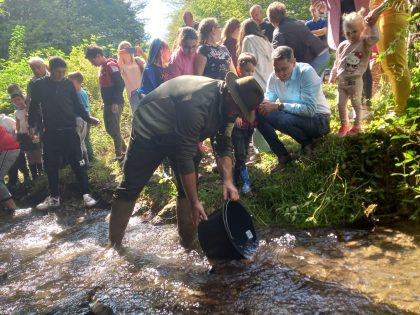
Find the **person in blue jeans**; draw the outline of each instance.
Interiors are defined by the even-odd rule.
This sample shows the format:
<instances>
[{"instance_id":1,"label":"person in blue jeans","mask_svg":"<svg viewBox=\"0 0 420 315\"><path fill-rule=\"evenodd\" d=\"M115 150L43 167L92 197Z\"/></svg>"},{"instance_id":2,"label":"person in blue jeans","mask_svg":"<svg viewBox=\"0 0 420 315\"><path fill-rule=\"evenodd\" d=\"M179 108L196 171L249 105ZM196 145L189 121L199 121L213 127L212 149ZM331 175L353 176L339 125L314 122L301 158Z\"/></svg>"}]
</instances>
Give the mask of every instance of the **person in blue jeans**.
<instances>
[{"instance_id":1,"label":"person in blue jeans","mask_svg":"<svg viewBox=\"0 0 420 315\"><path fill-rule=\"evenodd\" d=\"M322 81L315 71L309 64L296 62L292 48L285 46L279 46L272 53L274 71L269 78L265 94L265 99L258 109L259 117L258 129L264 137L271 149L278 156L278 163L271 171L275 172L284 169L287 163L291 161L291 157L284 145L279 139L275 130L279 131L290 136L301 145L303 154L309 155L313 152L313 140L330 132L330 109L321 88Z\"/></svg>"}]
</instances>

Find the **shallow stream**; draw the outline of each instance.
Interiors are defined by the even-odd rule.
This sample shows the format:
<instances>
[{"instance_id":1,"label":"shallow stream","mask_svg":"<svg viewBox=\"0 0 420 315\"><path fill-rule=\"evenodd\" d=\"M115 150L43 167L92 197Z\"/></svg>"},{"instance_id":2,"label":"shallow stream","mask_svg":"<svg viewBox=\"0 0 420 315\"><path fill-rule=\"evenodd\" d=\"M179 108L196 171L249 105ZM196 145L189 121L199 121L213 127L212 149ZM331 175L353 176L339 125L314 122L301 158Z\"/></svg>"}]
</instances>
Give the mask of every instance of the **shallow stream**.
<instances>
[{"instance_id":1,"label":"shallow stream","mask_svg":"<svg viewBox=\"0 0 420 315\"><path fill-rule=\"evenodd\" d=\"M109 211L99 210L87 212L64 209L44 214L28 210L20 210L13 216L0 216L0 314L92 314L92 308L96 313L109 314L114 313L137 314L388 314L405 314L420 313L420 226L412 223L377 228L373 231L320 229L309 230L269 229L259 230L260 247L252 260L218 265L210 272L211 266L203 254L194 251L187 254L178 244L175 225L154 226L138 217L131 218L125 239L126 251L122 257L114 251L103 252L107 237Z\"/></svg>"}]
</instances>

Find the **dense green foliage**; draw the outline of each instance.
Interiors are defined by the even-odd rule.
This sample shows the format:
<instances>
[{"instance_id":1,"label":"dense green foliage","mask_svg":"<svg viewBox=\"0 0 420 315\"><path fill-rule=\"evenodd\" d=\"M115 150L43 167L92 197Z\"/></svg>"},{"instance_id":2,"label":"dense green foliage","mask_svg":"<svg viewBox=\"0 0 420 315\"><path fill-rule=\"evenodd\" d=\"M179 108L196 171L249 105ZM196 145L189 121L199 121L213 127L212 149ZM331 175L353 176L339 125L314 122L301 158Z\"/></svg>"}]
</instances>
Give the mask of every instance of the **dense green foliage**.
<instances>
[{"instance_id":1,"label":"dense green foliage","mask_svg":"<svg viewBox=\"0 0 420 315\"><path fill-rule=\"evenodd\" d=\"M24 44L28 51L50 47L54 47L68 53L74 45L80 44L82 39L95 35L98 39L98 44L110 44L115 47L121 40L128 40L135 43L139 43L145 39L144 24L142 20L137 19L138 14L142 11L145 5L145 1L135 1L135 5L122 0L35 0L5 0L0 3L0 42L0 58L8 57L10 38L18 25L25 27L26 31ZM11 54L9 58L15 58Z\"/></svg>"},{"instance_id":2,"label":"dense green foliage","mask_svg":"<svg viewBox=\"0 0 420 315\"><path fill-rule=\"evenodd\" d=\"M249 10L256 2L247 0L246 1L236 0L173 0L168 2L175 7L169 31L169 38L171 43L176 36L178 28L182 26L183 24L182 16L184 11L191 11L195 20L199 21L204 18L209 17L217 17L222 26L230 17L235 17L242 21L245 19L250 17ZM310 17L309 9L310 1L304 0L283 0L285 1L280 1L286 5L288 15L295 18L305 20ZM257 3L262 6L264 11L272 1L268 0L264 0Z\"/></svg>"}]
</instances>

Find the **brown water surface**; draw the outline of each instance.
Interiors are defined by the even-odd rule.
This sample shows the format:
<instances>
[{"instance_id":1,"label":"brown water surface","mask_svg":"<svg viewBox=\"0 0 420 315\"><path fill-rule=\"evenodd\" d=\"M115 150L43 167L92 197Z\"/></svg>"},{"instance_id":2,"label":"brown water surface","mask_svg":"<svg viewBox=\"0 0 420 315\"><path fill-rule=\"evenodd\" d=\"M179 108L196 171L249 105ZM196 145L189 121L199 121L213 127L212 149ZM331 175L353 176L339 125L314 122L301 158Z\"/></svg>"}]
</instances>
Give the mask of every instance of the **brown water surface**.
<instances>
[{"instance_id":1,"label":"brown water surface","mask_svg":"<svg viewBox=\"0 0 420 315\"><path fill-rule=\"evenodd\" d=\"M122 257L114 251L103 252L108 232L108 211L88 211L64 210L43 214L21 209L13 216L0 216L0 314L89 314L93 303L104 306L110 312L132 314L391 314L420 313L420 226L413 223L377 228L373 231L320 229L308 230L275 229L259 230L260 247L252 260L217 265L211 273L211 266L203 254L195 251L188 253L178 246L176 229L174 225L154 226L138 217L132 217L125 237L126 252Z\"/></svg>"}]
</instances>

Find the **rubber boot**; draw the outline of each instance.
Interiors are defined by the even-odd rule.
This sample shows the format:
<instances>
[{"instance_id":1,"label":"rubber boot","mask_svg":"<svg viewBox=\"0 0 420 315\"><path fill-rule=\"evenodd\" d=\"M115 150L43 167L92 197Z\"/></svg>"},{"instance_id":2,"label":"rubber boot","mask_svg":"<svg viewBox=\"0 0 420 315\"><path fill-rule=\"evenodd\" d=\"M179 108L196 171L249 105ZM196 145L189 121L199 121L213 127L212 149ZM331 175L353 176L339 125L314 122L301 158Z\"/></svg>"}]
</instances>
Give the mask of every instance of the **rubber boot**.
<instances>
[{"instance_id":1,"label":"rubber boot","mask_svg":"<svg viewBox=\"0 0 420 315\"><path fill-rule=\"evenodd\" d=\"M176 208L177 218L178 232L180 239L180 245L186 249L191 249L196 248L197 244L197 230L193 223L190 203L187 198L178 198L177 201Z\"/></svg>"},{"instance_id":2,"label":"rubber boot","mask_svg":"<svg viewBox=\"0 0 420 315\"><path fill-rule=\"evenodd\" d=\"M242 179L243 184L242 188L242 192L245 194L251 192L251 184L248 172L246 167L243 167L241 170L240 174Z\"/></svg>"},{"instance_id":3,"label":"rubber boot","mask_svg":"<svg viewBox=\"0 0 420 315\"><path fill-rule=\"evenodd\" d=\"M110 220L109 225L109 239L107 248L113 247L117 249L121 248L122 242L125 232L127 226L130 218L134 209L135 204L135 200L131 201L121 200L116 200L114 199L112 203Z\"/></svg>"}]
</instances>

